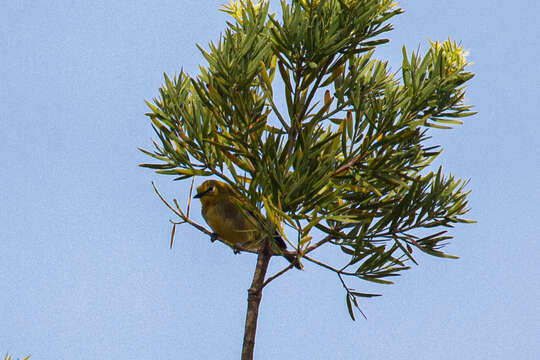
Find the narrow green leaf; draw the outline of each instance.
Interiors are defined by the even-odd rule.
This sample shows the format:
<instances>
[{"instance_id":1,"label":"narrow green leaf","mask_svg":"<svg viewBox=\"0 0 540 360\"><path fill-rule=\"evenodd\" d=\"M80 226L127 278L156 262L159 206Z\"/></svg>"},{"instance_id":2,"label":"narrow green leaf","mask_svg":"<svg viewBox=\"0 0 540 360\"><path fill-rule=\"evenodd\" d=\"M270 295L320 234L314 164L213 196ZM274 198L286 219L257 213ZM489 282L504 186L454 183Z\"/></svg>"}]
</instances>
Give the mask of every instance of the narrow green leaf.
<instances>
[{"instance_id":1,"label":"narrow green leaf","mask_svg":"<svg viewBox=\"0 0 540 360\"><path fill-rule=\"evenodd\" d=\"M346 293L346 302L348 311L350 316L353 321L355 321L354 311L353 310L351 300L351 295L348 293Z\"/></svg>"},{"instance_id":2,"label":"narrow green leaf","mask_svg":"<svg viewBox=\"0 0 540 360\"><path fill-rule=\"evenodd\" d=\"M352 294L355 296L367 298L383 296L380 294L363 293L351 291L351 295Z\"/></svg>"},{"instance_id":3,"label":"narrow green leaf","mask_svg":"<svg viewBox=\"0 0 540 360\"><path fill-rule=\"evenodd\" d=\"M156 173L164 174L169 175L178 175L178 174L190 176L208 176L212 175L212 172L210 171L195 169L174 169L172 170L157 170Z\"/></svg>"}]
</instances>

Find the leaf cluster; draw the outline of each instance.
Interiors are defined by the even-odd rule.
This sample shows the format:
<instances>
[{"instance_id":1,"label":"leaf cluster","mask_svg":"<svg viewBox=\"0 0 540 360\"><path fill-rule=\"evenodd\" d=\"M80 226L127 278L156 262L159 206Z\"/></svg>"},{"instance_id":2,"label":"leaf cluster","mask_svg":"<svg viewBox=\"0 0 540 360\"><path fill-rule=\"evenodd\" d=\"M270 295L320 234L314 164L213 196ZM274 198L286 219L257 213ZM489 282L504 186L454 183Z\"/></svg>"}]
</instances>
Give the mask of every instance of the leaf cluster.
<instances>
[{"instance_id":1,"label":"leaf cluster","mask_svg":"<svg viewBox=\"0 0 540 360\"><path fill-rule=\"evenodd\" d=\"M356 296L372 296L349 289L342 276L351 276L379 283L392 283L388 279L408 268L406 261L417 262L413 255L414 249L439 257L451 257L440 250L451 236L437 228L470 221L461 217L468 211L466 182L443 173L441 167L435 172L425 170L442 151L439 146L428 146L428 128L447 129L474 113L464 102L464 85L473 75L465 69L468 64L462 47L450 41L432 43L425 55L403 51L401 73L393 73L386 62L374 58L375 47L389 41L381 36L393 28L388 20L402 12L392 0L315 0L281 1L281 19L269 12L269 1L239 0L223 8L234 18L216 45L211 42L207 50L200 48L208 64L200 67L200 73L194 78L182 72L172 78L166 75L158 97L147 103L151 111L147 113L158 138L154 151L141 150L159 162L141 165L182 180L197 176L216 176L230 184L244 197L246 210L261 209L299 255L337 273L346 289L348 305L356 304ZM320 262L306 255L323 244L334 244L348 256L345 265L338 268ZM286 239L284 224L297 231L297 239ZM312 240L315 233L322 235L317 243ZM279 86L284 99L276 97Z\"/></svg>"}]
</instances>

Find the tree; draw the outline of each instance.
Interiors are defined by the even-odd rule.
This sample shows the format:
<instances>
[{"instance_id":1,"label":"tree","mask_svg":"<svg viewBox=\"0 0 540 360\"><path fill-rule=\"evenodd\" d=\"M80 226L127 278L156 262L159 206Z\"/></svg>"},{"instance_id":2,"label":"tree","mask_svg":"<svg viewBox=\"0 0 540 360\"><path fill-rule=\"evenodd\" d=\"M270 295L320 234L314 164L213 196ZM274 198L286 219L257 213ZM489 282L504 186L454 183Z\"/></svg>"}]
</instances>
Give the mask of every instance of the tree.
<instances>
[{"instance_id":1,"label":"tree","mask_svg":"<svg viewBox=\"0 0 540 360\"><path fill-rule=\"evenodd\" d=\"M261 239L253 281L248 292L248 306L242 359L252 359L258 311L263 288L273 280L293 268L292 264L270 277L265 276L272 254L267 243L276 230L285 239L300 261L308 261L335 273L343 286L350 316L354 319L359 297L379 296L352 290L346 279L355 278L385 284L418 261L412 256L415 250L439 257L456 258L440 250L451 237L446 230L457 223L473 222L462 217L468 211L466 182L443 173L442 168L434 171L427 169L441 152L440 146L426 146L429 128L446 129L461 123L460 119L474 114L464 102L464 84L474 75L468 71L464 48L452 41L432 42L424 55L414 52L410 56L404 47L400 72L392 73L387 62L375 58L375 47L389 41L381 36L392 29L389 19L403 12L392 0L281 0L281 18L269 12L269 1L237 0L222 8L234 18L217 43L210 43L208 51L199 47L208 63L194 78L182 72L171 78L166 75L158 97L147 103L151 110L148 114L158 138L153 152L140 149L159 163L141 165L182 180L199 177L214 176L231 185L242 197L239 204L244 211L258 214L256 224L267 236ZM310 254L322 246L336 246L344 253L344 263L336 266L318 260ZM194 222L175 200L172 206L155 188L159 196L181 220L173 225L173 236L177 224L187 223L210 235L205 227ZM287 236L284 226L290 227L295 235Z\"/></svg>"}]
</instances>

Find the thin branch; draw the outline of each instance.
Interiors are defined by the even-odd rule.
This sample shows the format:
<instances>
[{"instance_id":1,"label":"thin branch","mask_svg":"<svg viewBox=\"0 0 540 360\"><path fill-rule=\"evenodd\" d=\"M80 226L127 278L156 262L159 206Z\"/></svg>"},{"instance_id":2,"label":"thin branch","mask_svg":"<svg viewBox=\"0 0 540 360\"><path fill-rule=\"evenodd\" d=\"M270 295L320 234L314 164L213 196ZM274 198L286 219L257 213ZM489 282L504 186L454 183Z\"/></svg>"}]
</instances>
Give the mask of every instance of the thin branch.
<instances>
[{"instance_id":1,"label":"thin branch","mask_svg":"<svg viewBox=\"0 0 540 360\"><path fill-rule=\"evenodd\" d=\"M174 197L173 201L176 207L179 211L180 212L183 214L183 210L182 212L180 205L178 203L177 199L175 198ZM185 216L185 218L187 218L190 216Z\"/></svg>"},{"instance_id":2,"label":"thin branch","mask_svg":"<svg viewBox=\"0 0 540 360\"><path fill-rule=\"evenodd\" d=\"M301 246L300 242L303 237L303 231L302 226L299 220L297 219L295 219L297 234L297 245L296 247L297 257L299 252L300 252Z\"/></svg>"},{"instance_id":3,"label":"thin branch","mask_svg":"<svg viewBox=\"0 0 540 360\"><path fill-rule=\"evenodd\" d=\"M310 257L304 256L305 259L331 271L335 272L338 276L342 284L348 295L353 297L355 307L357 308L365 319L367 319L366 315L364 313L361 309L357 304L355 298L355 296L345 282L343 278L343 275L348 276L358 276L358 274L343 271L343 269L340 270L333 267L329 265L323 263Z\"/></svg>"},{"instance_id":4,"label":"thin branch","mask_svg":"<svg viewBox=\"0 0 540 360\"><path fill-rule=\"evenodd\" d=\"M157 188L154 182L152 182L155 191L164 204L174 213L182 219L182 221L178 222L170 220L173 225L187 223L193 226L199 230L211 236L214 234L202 226L189 219L183 212L180 207L176 199L173 200L177 208L178 209L174 209L171 205L162 195Z\"/></svg>"},{"instance_id":5,"label":"thin branch","mask_svg":"<svg viewBox=\"0 0 540 360\"><path fill-rule=\"evenodd\" d=\"M362 310L358 305L356 300L356 296L352 293L351 289L348 287L343 278L341 274L338 273L338 276L342 284L348 295L349 296L351 296L353 300L353 303L355 306L360 312L364 318L365 319L367 320L367 318L365 314ZM353 319L354 321L354 316Z\"/></svg>"},{"instance_id":6,"label":"thin branch","mask_svg":"<svg viewBox=\"0 0 540 360\"><path fill-rule=\"evenodd\" d=\"M176 210L166 201L157 188L154 182L152 182L152 185L156 193L160 198L165 205L172 211L181 218L184 219L185 217L185 216L179 207L178 210L181 212L179 212Z\"/></svg>"},{"instance_id":7,"label":"thin branch","mask_svg":"<svg viewBox=\"0 0 540 360\"><path fill-rule=\"evenodd\" d=\"M307 256L303 256L305 259L322 267L332 271L338 274L349 276L358 276L358 274L349 272L345 272L341 270L335 268L331 266L312 258Z\"/></svg>"},{"instance_id":8,"label":"thin branch","mask_svg":"<svg viewBox=\"0 0 540 360\"><path fill-rule=\"evenodd\" d=\"M204 227L198 224L190 219L184 214L179 205L176 199L172 199L177 209L174 208L163 196L159 191L153 181L152 184L156 193L165 205L175 214L183 220L181 221L177 221L169 220L173 225L173 233L171 239L171 248L172 246L173 238L176 224L177 225L186 223L196 228L200 231L212 237L213 237L214 233L208 230ZM255 253L258 253L255 251L243 248L237 250L248 252ZM216 239L222 242L227 245L229 245L222 240L218 238Z\"/></svg>"},{"instance_id":9,"label":"thin branch","mask_svg":"<svg viewBox=\"0 0 540 360\"><path fill-rule=\"evenodd\" d=\"M196 228L202 232L212 237L215 234L204 227L189 219L186 218L179 222L177 222L170 220L172 224L177 224L177 225L186 223Z\"/></svg>"},{"instance_id":10,"label":"thin branch","mask_svg":"<svg viewBox=\"0 0 540 360\"><path fill-rule=\"evenodd\" d=\"M327 236L318 242L311 246L307 248L304 254L307 254L316 249L322 245L328 242L333 239L332 235L327 235Z\"/></svg>"},{"instance_id":11,"label":"thin branch","mask_svg":"<svg viewBox=\"0 0 540 360\"><path fill-rule=\"evenodd\" d=\"M198 224L190 219L184 214L179 205L177 200L173 199L174 204L177 208L176 210L163 196L159 191L153 181L152 184L155 191L164 204L175 214L183 220L181 221L177 221L169 220L173 225L173 230L175 226L186 223L194 227L200 231L230 247L230 244L219 238L215 238L215 233L208 230L205 227ZM256 250L250 249L240 246L236 246L234 249L239 252L246 252L256 254L259 252ZM277 255L283 255L284 251L279 253L275 253L271 254L272 256ZM289 254L296 256L296 252L286 252Z\"/></svg>"},{"instance_id":12,"label":"thin branch","mask_svg":"<svg viewBox=\"0 0 540 360\"><path fill-rule=\"evenodd\" d=\"M303 257L305 259L315 264L332 271L339 275L350 276L358 277L360 275L356 273L344 271L346 268L350 266L350 264L345 265L343 268L339 269L333 267L329 265L315 259L311 257L305 256Z\"/></svg>"},{"instance_id":13,"label":"thin branch","mask_svg":"<svg viewBox=\"0 0 540 360\"><path fill-rule=\"evenodd\" d=\"M262 286L264 288L269 283L273 280L282 275L286 272L290 270L295 266L293 265L295 264L291 263L289 265L274 275L266 279Z\"/></svg>"},{"instance_id":14,"label":"thin branch","mask_svg":"<svg viewBox=\"0 0 540 360\"><path fill-rule=\"evenodd\" d=\"M359 162L362 161L367 154L362 155L364 156L359 156L355 157L352 159L347 163L343 165L335 171L334 172L332 175L333 176L339 175L341 173L349 169Z\"/></svg>"}]
</instances>

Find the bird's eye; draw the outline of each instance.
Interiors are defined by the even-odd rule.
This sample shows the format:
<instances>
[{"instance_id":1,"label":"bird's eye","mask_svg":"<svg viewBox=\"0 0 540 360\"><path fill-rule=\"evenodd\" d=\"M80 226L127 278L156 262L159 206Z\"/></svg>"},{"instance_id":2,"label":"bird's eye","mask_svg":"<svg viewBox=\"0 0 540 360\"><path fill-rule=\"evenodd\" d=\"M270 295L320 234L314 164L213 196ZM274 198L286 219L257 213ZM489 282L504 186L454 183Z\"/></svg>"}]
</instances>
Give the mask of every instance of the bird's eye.
<instances>
[{"instance_id":1,"label":"bird's eye","mask_svg":"<svg viewBox=\"0 0 540 360\"><path fill-rule=\"evenodd\" d=\"M214 187L212 186L207 190L212 193L214 192Z\"/></svg>"}]
</instances>

